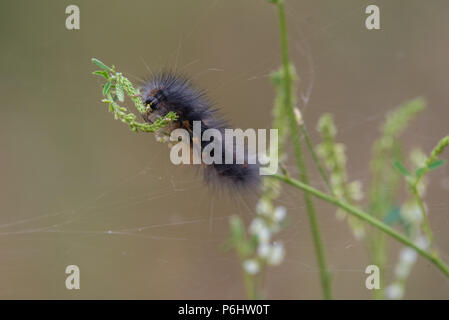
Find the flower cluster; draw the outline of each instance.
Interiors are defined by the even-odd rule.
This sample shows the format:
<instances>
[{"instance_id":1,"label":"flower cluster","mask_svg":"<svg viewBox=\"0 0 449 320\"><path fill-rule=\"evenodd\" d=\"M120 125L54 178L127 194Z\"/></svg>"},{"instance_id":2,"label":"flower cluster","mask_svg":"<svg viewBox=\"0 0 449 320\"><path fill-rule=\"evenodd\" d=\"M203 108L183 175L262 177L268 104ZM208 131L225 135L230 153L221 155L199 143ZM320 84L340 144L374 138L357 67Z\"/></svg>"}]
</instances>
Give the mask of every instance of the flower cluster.
<instances>
[{"instance_id":1,"label":"flower cluster","mask_svg":"<svg viewBox=\"0 0 449 320\"><path fill-rule=\"evenodd\" d=\"M422 229L423 215L421 208L416 198L413 196L403 204L400 209L400 221L409 236L415 243L419 247L423 249L428 249L430 244L429 240L424 234ZM404 295L405 291L406 282L417 259L417 252L411 248L407 247L400 250L398 261L395 267L394 273L395 279L386 289L386 297L389 299L402 299ZM413 150L410 155L410 159L415 169L422 167L426 162L426 156L420 150ZM423 197L426 190L427 181L424 178L419 181L417 188L420 196Z\"/></svg>"},{"instance_id":2,"label":"flower cluster","mask_svg":"<svg viewBox=\"0 0 449 320\"><path fill-rule=\"evenodd\" d=\"M130 81L120 73L116 71L114 66L110 67L106 65L98 59L93 58L92 62L102 69L100 70L94 71L93 74L103 77L107 80L103 87L103 94L106 98L101 101L109 105L109 111L113 113L116 120L120 120L124 123L128 125L131 130L135 132L156 132L170 123L176 120L178 117L175 113L170 112L163 117L160 117L151 124L138 122L135 114L131 112L128 113L127 108L118 104L124 102L125 96L125 92L133 102L136 108L140 113L144 113L148 111L150 107L144 106L138 90L134 88L134 87Z\"/></svg>"},{"instance_id":3,"label":"flower cluster","mask_svg":"<svg viewBox=\"0 0 449 320\"><path fill-rule=\"evenodd\" d=\"M258 216L251 222L249 229L249 234L257 240L253 256L243 262L243 266L246 272L253 274L257 273L260 269L260 266L265 263L269 265L279 265L283 260L285 253L283 245L281 242L276 242L272 241L272 237L281 230L281 224L285 221L286 213L285 208L281 206L273 208L271 202L261 199L258 204L257 209Z\"/></svg>"},{"instance_id":4,"label":"flower cluster","mask_svg":"<svg viewBox=\"0 0 449 320\"><path fill-rule=\"evenodd\" d=\"M407 247L402 249L399 254L399 258L394 270L395 280L386 289L386 297L389 299L402 299L404 295L405 291L405 285L408 278L412 269L416 262L417 258L417 252L411 248ZM413 241L422 249L428 249L429 243L426 237L421 235Z\"/></svg>"},{"instance_id":5,"label":"flower cluster","mask_svg":"<svg viewBox=\"0 0 449 320\"><path fill-rule=\"evenodd\" d=\"M235 247L242 263L243 270L248 274L253 276L257 274L267 265L278 265L282 262L285 255L285 251L282 242L278 241L274 241L274 237L282 228L286 220L286 209L281 206L275 206L272 201L278 196L279 190L279 186L277 181L265 178L263 188L263 194L258 203L256 209L257 214L250 224L246 232L241 218L234 216L231 220L231 237L229 240L229 245Z\"/></svg>"},{"instance_id":6,"label":"flower cluster","mask_svg":"<svg viewBox=\"0 0 449 320\"><path fill-rule=\"evenodd\" d=\"M321 158L330 174L330 182L333 194L337 198L348 203L353 204L359 201L364 197L361 188L361 183L358 181L348 182L348 179L346 171L346 163L345 146L340 143L336 143L335 139L337 132L331 114L324 114L318 121L317 129L320 133L322 137L322 142L316 147L317 155ZM349 216L347 219L353 233L357 239L362 239L365 235L365 231L362 223L359 219ZM345 212L341 210L337 210L337 217L342 219L346 216Z\"/></svg>"}]
</instances>

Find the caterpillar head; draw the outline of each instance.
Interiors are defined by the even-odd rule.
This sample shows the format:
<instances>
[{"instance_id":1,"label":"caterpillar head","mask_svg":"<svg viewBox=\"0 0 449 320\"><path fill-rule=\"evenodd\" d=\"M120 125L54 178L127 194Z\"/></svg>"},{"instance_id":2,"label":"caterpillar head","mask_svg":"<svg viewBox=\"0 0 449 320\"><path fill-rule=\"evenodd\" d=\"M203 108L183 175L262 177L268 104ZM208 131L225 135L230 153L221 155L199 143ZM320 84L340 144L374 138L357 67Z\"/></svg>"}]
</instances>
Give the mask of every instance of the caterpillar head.
<instances>
[{"instance_id":1,"label":"caterpillar head","mask_svg":"<svg viewBox=\"0 0 449 320\"><path fill-rule=\"evenodd\" d=\"M149 122L154 122L159 116L163 116L169 112L171 108L167 105L167 98L166 94L163 89L159 88L153 88L150 90L144 90L142 94L142 100L145 106L149 107L147 112L144 116L144 119Z\"/></svg>"},{"instance_id":2,"label":"caterpillar head","mask_svg":"<svg viewBox=\"0 0 449 320\"><path fill-rule=\"evenodd\" d=\"M144 99L144 104L150 107L152 111L157 111L160 107L161 103L164 103L167 99L162 89L154 89L149 92L149 93Z\"/></svg>"}]
</instances>

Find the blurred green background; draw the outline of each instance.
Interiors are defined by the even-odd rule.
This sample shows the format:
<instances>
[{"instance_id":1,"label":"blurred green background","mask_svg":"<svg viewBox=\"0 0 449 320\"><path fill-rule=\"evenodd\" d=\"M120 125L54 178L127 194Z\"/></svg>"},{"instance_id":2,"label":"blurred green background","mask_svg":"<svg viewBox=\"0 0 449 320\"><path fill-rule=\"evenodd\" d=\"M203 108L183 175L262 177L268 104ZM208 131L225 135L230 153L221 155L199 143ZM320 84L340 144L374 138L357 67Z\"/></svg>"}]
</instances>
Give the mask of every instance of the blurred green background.
<instances>
[{"instance_id":1,"label":"blurred green background","mask_svg":"<svg viewBox=\"0 0 449 320\"><path fill-rule=\"evenodd\" d=\"M254 213L254 197L244 194L233 196L211 193L191 168L173 166L169 160L169 151L150 134L135 134L113 118L101 100L101 79L90 74L95 68L90 59L95 56L110 65L114 64L135 83L157 70L176 67L191 76L199 86L205 89L235 127L269 128L274 94L268 75L280 65L277 17L274 7L262 0L38 1L5 1L0 2L0 94L1 98L0 129L0 298L153 298L160 299L245 298L238 260L233 253L223 253L221 246L227 236L229 215L239 214L249 221ZM350 180L360 179L366 188L369 181L368 165L371 146L387 111L413 97L424 96L429 106L403 137L406 147L421 146L427 153L448 130L449 2L443 0L421 1L415 0L379 1L287 0L291 53L301 79L299 91L302 111L315 143L320 141L314 129L318 116L324 112L334 113L339 131L338 139L347 145ZM268 271L266 282L266 298L321 298L319 277L301 193L287 187L281 203L287 207L290 223L280 236L287 248L285 263ZM334 278L334 297L342 299L369 298L371 293L365 288L365 269L369 262L364 246L353 238L345 222L337 221L332 206L316 201L327 257ZM427 200L437 243L443 258L449 260L449 171L447 166L432 174ZM420 259L410 278L406 298L449 298L449 282L430 264ZM378 3L381 10L381 31L369 31L364 28L365 6ZM70 264L79 265L81 272L81 291L65 289L65 267ZM80 6L81 30L69 31L65 28L65 9L70 3ZM386 278L391 280L399 246L392 241ZM323 187L318 175L312 171L312 184L317 187Z\"/></svg>"}]
</instances>

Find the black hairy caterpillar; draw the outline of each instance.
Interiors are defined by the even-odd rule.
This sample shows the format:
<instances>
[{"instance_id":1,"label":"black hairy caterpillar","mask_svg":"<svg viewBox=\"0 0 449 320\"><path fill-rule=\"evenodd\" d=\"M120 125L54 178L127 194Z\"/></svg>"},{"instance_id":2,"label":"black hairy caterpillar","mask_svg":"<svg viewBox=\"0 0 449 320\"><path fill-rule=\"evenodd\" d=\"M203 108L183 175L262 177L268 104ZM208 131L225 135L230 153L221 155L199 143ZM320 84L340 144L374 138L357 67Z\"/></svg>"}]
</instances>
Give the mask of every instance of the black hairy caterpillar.
<instances>
[{"instance_id":1,"label":"black hairy caterpillar","mask_svg":"<svg viewBox=\"0 0 449 320\"><path fill-rule=\"evenodd\" d=\"M141 94L142 100L145 105L150 106L149 111L143 115L144 121L151 123L160 116L163 116L171 111L179 115L177 120L164 129L170 132L177 128L182 128L186 130L190 133L190 146L193 146L193 137L192 133L193 121L201 121L201 135L206 130L210 128L216 129L223 133L225 128L229 128L227 122L219 116L217 109L213 108L211 102L206 96L204 91L197 89L187 77L171 72L162 72L151 77L141 89ZM231 164L226 164L224 157L226 152L225 148L229 148L229 144L222 140L223 151L222 156L223 160L221 164L213 163L208 165L204 165L203 175L206 183L216 187L220 187L224 185L233 188L257 188L260 183L259 166L257 162L254 164L249 163L246 151L243 164L236 164L235 161ZM202 149L211 142L201 141L200 145ZM234 152L233 156L235 160L235 148L233 148Z\"/></svg>"}]
</instances>

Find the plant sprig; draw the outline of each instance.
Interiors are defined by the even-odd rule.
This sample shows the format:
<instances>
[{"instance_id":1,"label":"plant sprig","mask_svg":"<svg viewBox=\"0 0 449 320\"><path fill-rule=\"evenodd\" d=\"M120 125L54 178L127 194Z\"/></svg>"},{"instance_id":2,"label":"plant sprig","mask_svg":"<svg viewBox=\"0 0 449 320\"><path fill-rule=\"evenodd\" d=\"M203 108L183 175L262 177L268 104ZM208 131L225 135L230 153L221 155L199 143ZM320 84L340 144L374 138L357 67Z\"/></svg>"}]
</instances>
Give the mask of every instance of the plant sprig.
<instances>
[{"instance_id":1,"label":"plant sprig","mask_svg":"<svg viewBox=\"0 0 449 320\"><path fill-rule=\"evenodd\" d=\"M434 241L429 220L427 216L426 205L425 207L422 195L420 191L420 183L427 173L436 169L445 164L445 159L439 159L439 156L449 144L449 135L441 139L421 166L415 170L414 174L411 174L399 160L394 160L394 166L400 174L404 176L409 189L414 196L422 214L423 222L422 227L430 243L431 249L433 246ZM437 254L435 250L434 252L435 256Z\"/></svg>"},{"instance_id":2,"label":"plant sprig","mask_svg":"<svg viewBox=\"0 0 449 320\"><path fill-rule=\"evenodd\" d=\"M95 58L92 58L92 62L102 69L95 71L92 74L104 77L107 81L103 86L102 94L106 97L101 101L109 105L109 111L113 113L116 120L120 120L124 123L128 124L131 130L135 132L156 132L170 123L177 120L178 116L173 112L167 113L164 117L160 117L151 124L138 122L135 113L129 112L127 108L119 105L119 102L123 104L125 97L125 93L133 102L137 110L142 114L152 111L150 107L143 104L139 90L134 88L133 84L121 73L116 71L115 66L109 67L99 60Z\"/></svg>"}]
</instances>

